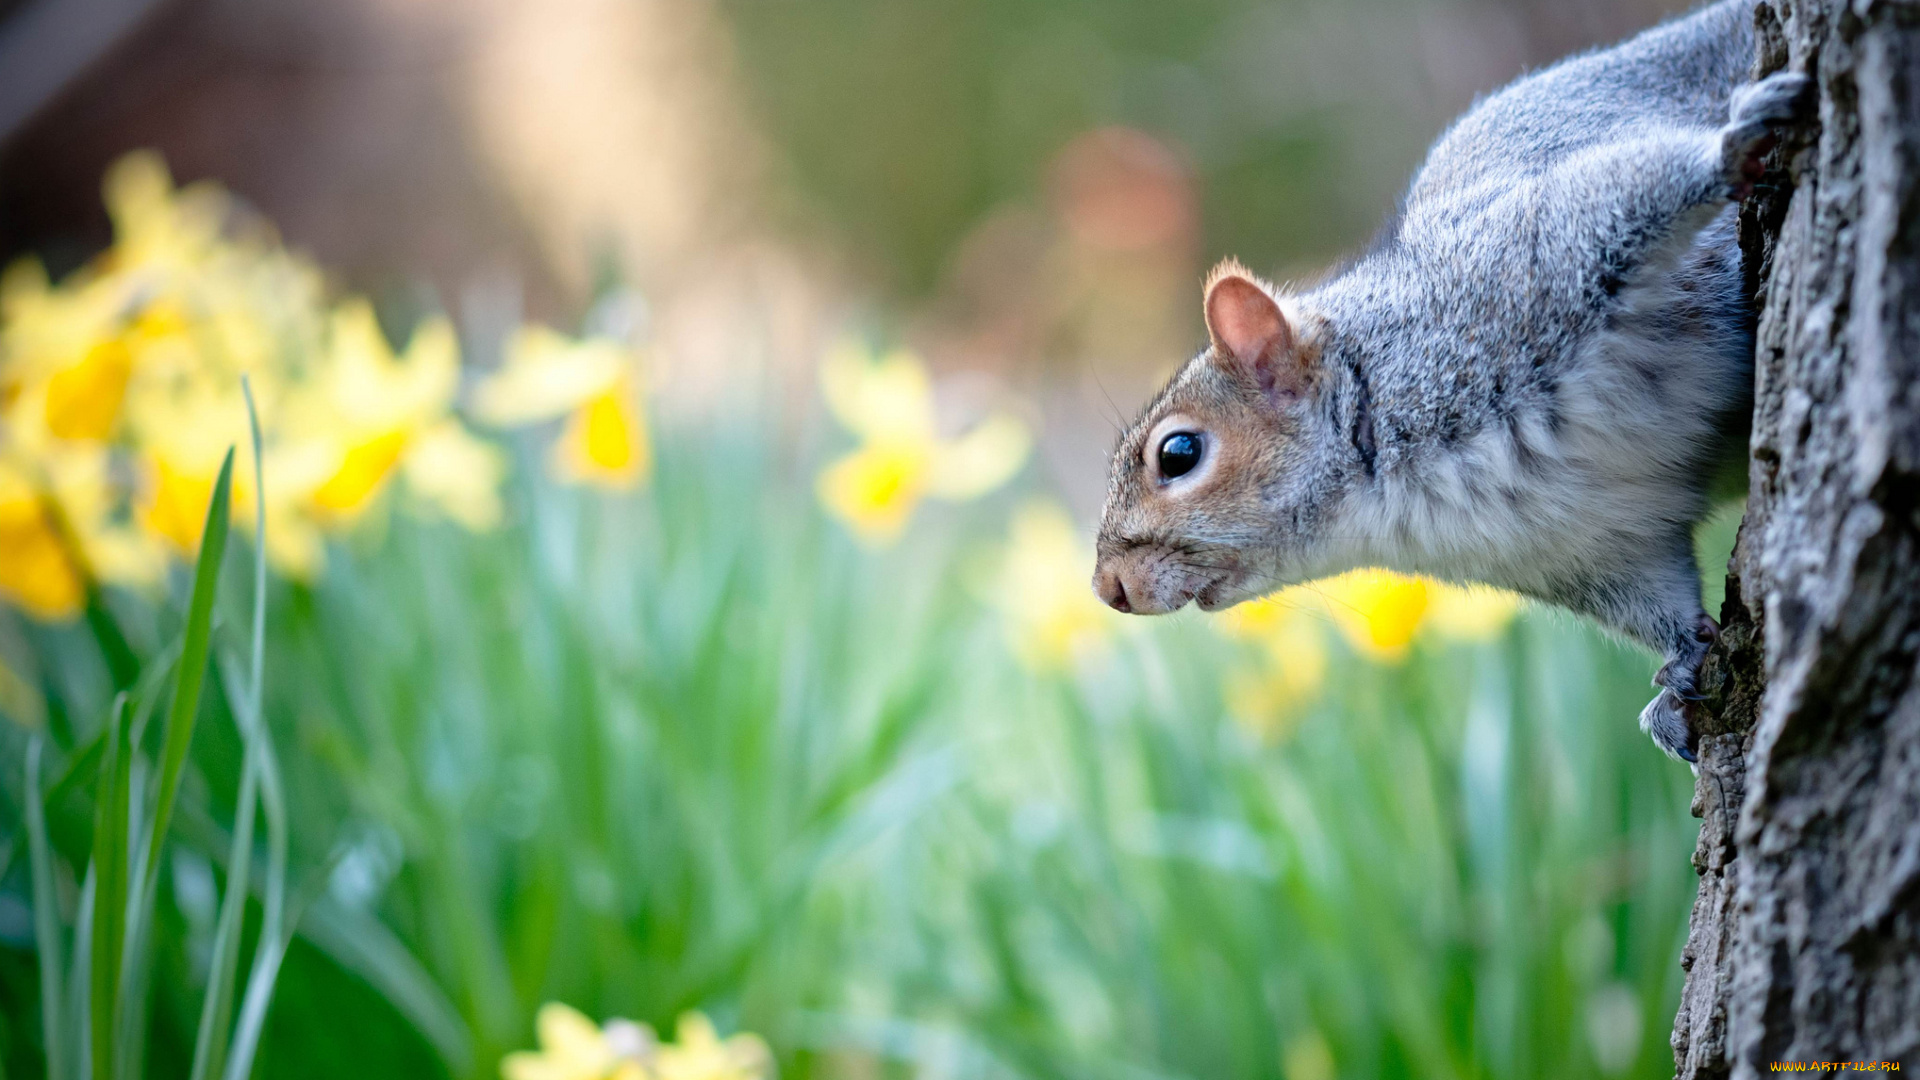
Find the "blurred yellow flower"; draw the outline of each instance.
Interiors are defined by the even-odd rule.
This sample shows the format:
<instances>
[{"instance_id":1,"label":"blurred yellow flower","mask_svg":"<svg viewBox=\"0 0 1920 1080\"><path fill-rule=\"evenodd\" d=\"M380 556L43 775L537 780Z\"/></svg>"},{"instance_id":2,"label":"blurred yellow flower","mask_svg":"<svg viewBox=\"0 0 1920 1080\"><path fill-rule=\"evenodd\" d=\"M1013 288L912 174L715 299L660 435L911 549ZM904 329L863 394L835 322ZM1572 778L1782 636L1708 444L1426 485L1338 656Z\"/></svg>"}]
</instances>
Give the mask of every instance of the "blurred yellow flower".
<instances>
[{"instance_id":1,"label":"blurred yellow flower","mask_svg":"<svg viewBox=\"0 0 1920 1080\"><path fill-rule=\"evenodd\" d=\"M1444 637L1465 641L1484 641L1496 638L1519 613L1523 604L1521 597L1509 591L1483 586L1460 586L1437 584L1433 587L1426 618L1427 624Z\"/></svg>"},{"instance_id":2,"label":"blurred yellow flower","mask_svg":"<svg viewBox=\"0 0 1920 1080\"><path fill-rule=\"evenodd\" d=\"M1218 624L1225 633L1242 638L1305 641L1300 627L1316 623L1333 625L1353 649L1374 660L1395 661L1404 657L1413 639L1426 628L1452 640L1486 640L1498 635L1521 609L1521 599L1512 593L1483 586L1463 587L1378 569L1362 569L1290 587L1268 596L1236 606L1221 615Z\"/></svg>"},{"instance_id":3,"label":"blurred yellow flower","mask_svg":"<svg viewBox=\"0 0 1920 1080\"><path fill-rule=\"evenodd\" d=\"M586 402L570 415L556 445L555 468L562 479L619 489L632 487L651 472L650 448L643 422L632 402L632 392L624 380Z\"/></svg>"},{"instance_id":4,"label":"blurred yellow flower","mask_svg":"<svg viewBox=\"0 0 1920 1080\"><path fill-rule=\"evenodd\" d=\"M297 437L326 444L333 465L310 498L322 520L346 520L365 509L396 469L413 436L442 417L451 405L458 378L458 349L451 325L442 318L429 319L417 327L402 354L395 355L366 300L354 299L341 304L332 317L327 364L316 393L298 403L309 411L292 419Z\"/></svg>"},{"instance_id":5,"label":"blurred yellow flower","mask_svg":"<svg viewBox=\"0 0 1920 1080\"><path fill-rule=\"evenodd\" d=\"M823 395L832 414L860 440L860 446L824 468L817 479L817 493L824 507L864 543L881 547L898 539L919 502L927 496L959 501L975 498L1004 484L1022 467L1031 449L1031 438L1024 424L1006 414L993 414L956 439L942 439L938 433L931 382L923 365L911 354L900 350L878 359L856 345L842 345L829 354L820 370Z\"/></svg>"},{"instance_id":6,"label":"blurred yellow flower","mask_svg":"<svg viewBox=\"0 0 1920 1080\"><path fill-rule=\"evenodd\" d=\"M4 424L7 444L39 450L55 439L99 441L109 436L120 411L133 361L116 337L116 298L111 290L93 282L77 283L72 289L53 289L37 261L28 258L11 265L0 282L0 424Z\"/></svg>"},{"instance_id":7,"label":"blurred yellow flower","mask_svg":"<svg viewBox=\"0 0 1920 1080\"><path fill-rule=\"evenodd\" d=\"M648 1026L615 1019L602 1028L576 1010L559 1003L547 1003L535 1017L540 1051L509 1053L500 1064L502 1080L769 1080L773 1071L773 1058L765 1043L755 1035L742 1033L721 1040L710 1021L701 1012L684 1013L677 1022L676 1043L662 1043Z\"/></svg>"},{"instance_id":8,"label":"blurred yellow flower","mask_svg":"<svg viewBox=\"0 0 1920 1080\"><path fill-rule=\"evenodd\" d=\"M503 368L478 386L473 397L473 414L482 422L507 428L563 417L567 418L553 449L553 469L560 479L626 490L644 481L651 472L652 450L645 420L637 405L638 363L632 350L612 339L593 337L574 340L543 326L524 326L509 340Z\"/></svg>"},{"instance_id":9,"label":"blurred yellow flower","mask_svg":"<svg viewBox=\"0 0 1920 1080\"><path fill-rule=\"evenodd\" d=\"M1053 503L1035 501L1024 506L1014 515L998 574L985 584L989 600L1002 611L1014 657L1028 667L1042 672L1065 666L1074 656L1101 645L1125 619L1100 602L1087 583L1087 570L1094 563L1091 546L1083 541L1066 511Z\"/></svg>"},{"instance_id":10,"label":"blurred yellow flower","mask_svg":"<svg viewBox=\"0 0 1920 1080\"><path fill-rule=\"evenodd\" d=\"M85 583L39 493L6 469L0 469L0 594L30 614L44 620L64 620L78 612L85 600Z\"/></svg>"},{"instance_id":11,"label":"blurred yellow flower","mask_svg":"<svg viewBox=\"0 0 1920 1080\"><path fill-rule=\"evenodd\" d=\"M536 1016L536 1034L540 1047L538 1052L521 1051L509 1054L501 1061L500 1070L503 1080L650 1080L641 1061L620 1056L600 1028L579 1011L556 1001L542 1005Z\"/></svg>"},{"instance_id":12,"label":"blurred yellow flower","mask_svg":"<svg viewBox=\"0 0 1920 1080\"><path fill-rule=\"evenodd\" d=\"M1229 714L1243 729L1266 742L1279 742L1290 734L1304 706L1317 697L1325 682L1329 661L1326 629L1331 626L1361 655L1382 663L1403 659L1414 637L1427 630L1452 640L1486 641L1498 635L1519 611L1521 602L1515 594L1485 587L1462 587L1375 569L1365 569L1295 586L1231 608L1217 616L1215 627L1228 636L1261 644L1264 655L1252 665L1232 672L1223 691Z\"/></svg>"},{"instance_id":13,"label":"blurred yellow flower","mask_svg":"<svg viewBox=\"0 0 1920 1080\"><path fill-rule=\"evenodd\" d=\"M681 1014L676 1025L676 1043L662 1043L652 1064L652 1077L656 1080L764 1080L772 1074L772 1053L760 1038L750 1033L741 1033L721 1040L707 1017L697 1012Z\"/></svg>"},{"instance_id":14,"label":"blurred yellow flower","mask_svg":"<svg viewBox=\"0 0 1920 1080\"><path fill-rule=\"evenodd\" d=\"M390 430L371 435L360 441L346 444L342 449L338 467L312 494L313 503L325 517L345 518L364 508L397 465L411 433L404 430Z\"/></svg>"},{"instance_id":15,"label":"blurred yellow flower","mask_svg":"<svg viewBox=\"0 0 1920 1080\"><path fill-rule=\"evenodd\" d=\"M117 338L96 342L77 363L52 375L46 389L46 425L51 434L62 439L104 441L113 434L132 369L132 355L125 342Z\"/></svg>"},{"instance_id":16,"label":"blurred yellow flower","mask_svg":"<svg viewBox=\"0 0 1920 1080\"><path fill-rule=\"evenodd\" d=\"M443 317L428 318L415 327L405 348L396 356L366 301L354 298L340 305L332 315L327 352L309 387L288 395L283 430L287 443L269 470L271 494L276 485L305 495L307 511L322 527L336 527L363 515L393 478L402 475L413 498L472 528L487 528L499 520L498 487L505 465L497 449L473 437L450 416L459 378L458 343L451 324Z\"/></svg>"},{"instance_id":17,"label":"blurred yellow flower","mask_svg":"<svg viewBox=\"0 0 1920 1080\"><path fill-rule=\"evenodd\" d=\"M189 271L210 258L219 242L229 211L226 194L213 184L203 183L176 190L161 155L149 150L131 152L110 166L103 182L103 197L114 226L115 242L106 257L107 268L121 272L155 269L171 272Z\"/></svg>"},{"instance_id":18,"label":"blurred yellow flower","mask_svg":"<svg viewBox=\"0 0 1920 1080\"><path fill-rule=\"evenodd\" d=\"M856 536L872 544L885 544L900 537L916 505L924 497L929 457L925 447L879 443L866 445L827 465L817 480L817 493L824 506L853 530Z\"/></svg>"},{"instance_id":19,"label":"blurred yellow flower","mask_svg":"<svg viewBox=\"0 0 1920 1080\"><path fill-rule=\"evenodd\" d=\"M168 541L180 555L190 557L197 553L207 510L218 473L191 473L175 467L165 460L156 458L149 461L150 493L141 512L142 522L152 532Z\"/></svg>"},{"instance_id":20,"label":"blurred yellow flower","mask_svg":"<svg viewBox=\"0 0 1920 1080\"><path fill-rule=\"evenodd\" d=\"M1236 606L1221 614L1217 624L1227 635L1260 643L1264 653L1257 665L1232 672L1224 692L1229 715L1248 733L1268 743L1280 742L1291 732L1304 707L1316 699L1324 686L1329 660L1324 614L1301 604L1291 589Z\"/></svg>"},{"instance_id":21,"label":"blurred yellow flower","mask_svg":"<svg viewBox=\"0 0 1920 1080\"><path fill-rule=\"evenodd\" d=\"M1360 569L1300 587L1321 600L1324 609L1350 645L1363 654L1378 660L1397 660L1404 656L1428 609L1430 589L1428 580L1375 569Z\"/></svg>"},{"instance_id":22,"label":"blurred yellow flower","mask_svg":"<svg viewBox=\"0 0 1920 1080\"><path fill-rule=\"evenodd\" d=\"M413 437L402 466L407 486L417 498L470 530L481 531L497 526L503 513L498 492L505 473L506 461L497 448L474 437L457 421L447 417Z\"/></svg>"},{"instance_id":23,"label":"blurred yellow flower","mask_svg":"<svg viewBox=\"0 0 1920 1080\"><path fill-rule=\"evenodd\" d=\"M269 556L282 573L310 577L323 561L323 534L359 520L399 475L413 505L432 508L473 529L497 523L504 455L468 432L451 413L460 370L453 326L441 317L422 321L397 357L364 299L326 305L319 271L281 247L267 226L245 216L216 184L175 187L158 155L139 151L114 164L102 185L115 236L111 248L55 284L35 259L18 260L0 276L0 461L10 472L0 592L42 618L70 612L90 581L147 586L161 579L168 552L189 557L197 545L214 476L228 447L246 445L249 433L240 380L249 378L263 428ZM249 470L236 475L234 513L250 519L257 497ZM589 448L601 460L618 457L601 424L590 431ZM70 574L57 573L54 543L65 544Z\"/></svg>"}]
</instances>

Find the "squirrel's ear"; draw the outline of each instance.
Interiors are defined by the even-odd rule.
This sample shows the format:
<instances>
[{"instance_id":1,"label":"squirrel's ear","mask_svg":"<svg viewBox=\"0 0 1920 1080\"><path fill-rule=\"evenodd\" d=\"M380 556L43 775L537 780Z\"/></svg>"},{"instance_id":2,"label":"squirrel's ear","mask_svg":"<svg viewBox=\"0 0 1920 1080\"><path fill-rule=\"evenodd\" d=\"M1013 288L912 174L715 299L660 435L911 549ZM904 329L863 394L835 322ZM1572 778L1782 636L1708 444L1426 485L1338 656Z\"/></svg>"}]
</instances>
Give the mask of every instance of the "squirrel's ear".
<instances>
[{"instance_id":1,"label":"squirrel's ear","mask_svg":"<svg viewBox=\"0 0 1920 1080\"><path fill-rule=\"evenodd\" d=\"M1279 305L1267 287L1236 260L1228 259L1219 264L1209 276L1205 288L1204 313L1212 345L1223 360L1233 364L1253 378L1265 393L1276 399L1303 391L1303 375L1293 355L1293 333Z\"/></svg>"}]
</instances>

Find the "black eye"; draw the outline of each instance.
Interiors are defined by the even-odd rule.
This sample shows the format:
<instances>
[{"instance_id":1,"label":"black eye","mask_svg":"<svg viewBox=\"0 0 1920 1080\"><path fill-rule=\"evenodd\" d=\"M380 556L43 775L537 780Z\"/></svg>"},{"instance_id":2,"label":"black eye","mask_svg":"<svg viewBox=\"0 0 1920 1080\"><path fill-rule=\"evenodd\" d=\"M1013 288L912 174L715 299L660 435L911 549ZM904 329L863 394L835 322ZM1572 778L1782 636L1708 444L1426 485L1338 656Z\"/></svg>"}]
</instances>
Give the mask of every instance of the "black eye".
<instances>
[{"instance_id":1,"label":"black eye","mask_svg":"<svg viewBox=\"0 0 1920 1080\"><path fill-rule=\"evenodd\" d=\"M1173 479L1190 472L1200 461L1202 450L1202 438L1196 433L1178 432L1166 437L1161 444L1158 453L1159 470L1163 479Z\"/></svg>"}]
</instances>

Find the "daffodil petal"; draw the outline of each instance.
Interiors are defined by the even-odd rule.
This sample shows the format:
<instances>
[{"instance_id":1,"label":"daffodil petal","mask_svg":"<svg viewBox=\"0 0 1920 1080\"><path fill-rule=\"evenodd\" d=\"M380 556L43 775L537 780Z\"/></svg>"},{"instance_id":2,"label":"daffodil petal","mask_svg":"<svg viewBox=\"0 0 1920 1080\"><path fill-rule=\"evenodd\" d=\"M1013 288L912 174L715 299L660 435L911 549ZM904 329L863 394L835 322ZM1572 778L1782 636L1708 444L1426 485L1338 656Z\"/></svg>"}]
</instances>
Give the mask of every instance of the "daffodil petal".
<instances>
[{"instance_id":1,"label":"daffodil petal","mask_svg":"<svg viewBox=\"0 0 1920 1080\"><path fill-rule=\"evenodd\" d=\"M835 348L823 362L820 374L823 397L830 410L847 429L867 441L931 441L936 433L931 382L923 365L911 353L897 351L876 362L867 351L855 345L845 344Z\"/></svg>"},{"instance_id":2,"label":"daffodil petal","mask_svg":"<svg viewBox=\"0 0 1920 1080\"><path fill-rule=\"evenodd\" d=\"M579 1072L572 1075L599 1077L612 1067L613 1058L599 1027L578 1010L559 1002L549 1002L541 1007L536 1016L536 1032L543 1054L550 1060L577 1068Z\"/></svg>"},{"instance_id":3,"label":"daffodil petal","mask_svg":"<svg viewBox=\"0 0 1920 1080\"><path fill-rule=\"evenodd\" d=\"M1113 633L1121 617L1097 599L1087 581L1094 553L1065 510L1051 502L1035 501L1020 508L1013 517L999 575L989 586L988 599L1002 612L1011 649L1017 661L1031 669L1044 672L1063 668L1077 655L1101 646Z\"/></svg>"},{"instance_id":4,"label":"daffodil petal","mask_svg":"<svg viewBox=\"0 0 1920 1080\"><path fill-rule=\"evenodd\" d=\"M1508 591L1481 586L1465 587L1450 585L1436 585L1433 589L1426 622L1443 637L1466 641L1485 641L1497 637L1521 610L1524 602L1518 595Z\"/></svg>"},{"instance_id":5,"label":"daffodil petal","mask_svg":"<svg viewBox=\"0 0 1920 1080\"><path fill-rule=\"evenodd\" d=\"M594 484L613 490L630 489L647 477L651 467L651 447L645 423L622 382L586 402L570 416L554 448L555 469L564 480Z\"/></svg>"},{"instance_id":6,"label":"daffodil petal","mask_svg":"<svg viewBox=\"0 0 1920 1080\"><path fill-rule=\"evenodd\" d=\"M543 326L531 325L518 329L508 343L504 366L477 386L472 399L472 415L483 423L498 426L514 426L547 420L570 412L596 396L606 393L633 371L634 359L629 349L605 338L576 341Z\"/></svg>"},{"instance_id":7,"label":"daffodil petal","mask_svg":"<svg viewBox=\"0 0 1920 1080\"><path fill-rule=\"evenodd\" d=\"M481 531L497 526L502 515L499 487L507 465L499 449L469 434L455 419L447 418L416 437L406 451L402 466L410 494L473 531Z\"/></svg>"},{"instance_id":8,"label":"daffodil petal","mask_svg":"<svg viewBox=\"0 0 1920 1080\"><path fill-rule=\"evenodd\" d=\"M1351 645L1363 654L1378 660L1396 660L1403 657L1428 608L1429 582L1379 569L1362 569L1309 585L1324 599L1328 613Z\"/></svg>"},{"instance_id":9,"label":"daffodil petal","mask_svg":"<svg viewBox=\"0 0 1920 1080\"><path fill-rule=\"evenodd\" d=\"M116 338L97 342L77 364L55 374L48 382L45 401L46 427L58 439L104 441L113 435L133 366L132 356L125 343Z\"/></svg>"},{"instance_id":10,"label":"daffodil petal","mask_svg":"<svg viewBox=\"0 0 1920 1080\"><path fill-rule=\"evenodd\" d=\"M862 543L883 547L899 538L924 491L931 452L927 446L907 444L876 444L863 447L829 464L819 475L816 491L824 507L847 526Z\"/></svg>"},{"instance_id":11,"label":"daffodil petal","mask_svg":"<svg viewBox=\"0 0 1920 1080\"><path fill-rule=\"evenodd\" d=\"M380 433L345 447L340 455L338 466L331 476L313 492L312 503L318 513L333 520L347 520L365 509L393 472L407 446L410 433L404 430L393 430Z\"/></svg>"},{"instance_id":12,"label":"daffodil petal","mask_svg":"<svg viewBox=\"0 0 1920 1080\"><path fill-rule=\"evenodd\" d=\"M0 498L0 594L33 616L44 621L65 620L78 612L85 598L85 587L61 538L38 498L30 495Z\"/></svg>"},{"instance_id":13,"label":"daffodil petal","mask_svg":"<svg viewBox=\"0 0 1920 1080\"><path fill-rule=\"evenodd\" d=\"M169 542L178 554L188 558L197 552L217 474L179 466L164 458L151 458L147 464L147 498L141 515L145 528Z\"/></svg>"},{"instance_id":14,"label":"daffodil petal","mask_svg":"<svg viewBox=\"0 0 1920 1080\"><path fill-rule=\"evenodd\" d=\"M1024 464L1031 450L1032 440L1025 424L1010 415L994 414L960 438L941 445L933 459L928 482L928 493L949 500L968 500L994 490L1012 478Z\"/></svg>"}]
</instances>

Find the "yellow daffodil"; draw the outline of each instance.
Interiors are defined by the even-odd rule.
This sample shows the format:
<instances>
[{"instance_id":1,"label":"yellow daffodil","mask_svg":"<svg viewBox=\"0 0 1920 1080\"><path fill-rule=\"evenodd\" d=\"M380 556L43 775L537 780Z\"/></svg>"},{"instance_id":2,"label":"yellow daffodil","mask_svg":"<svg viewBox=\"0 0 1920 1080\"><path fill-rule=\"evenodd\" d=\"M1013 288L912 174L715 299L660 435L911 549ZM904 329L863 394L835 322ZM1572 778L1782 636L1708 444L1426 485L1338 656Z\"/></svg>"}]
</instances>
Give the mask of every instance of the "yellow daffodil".
<instances>
[{"instance_id":1,"label":"yellow daffodil","mask_svg":"<svg viewBox=\"0 0 1920 1080\"><path fill-rule=\"evenodd\" d=\"M500 1072L504 1080L651 1080L643 1064L636 1059L622 1057L599 1027L583 1014L561 1003L551 1002L541 1007L536 1017L536 1035L541 1049L536 1052L516 1052L508 1055L501 1061Z\"/></svg>"},{"instance_id":2,"label":"yellow daffodil","mask_svg":"<svg viewBox=\"0 0 1920 1080\"><path fill-rule=\"evenodd\" d=\"M240 380L249 379L263 429L269 557L283 573L310 577L322 563L324 533L358 521L399 476L414 505L433 509L472 529L497 523L504 456L461 426L451 413L459 372L458 343L446 319L424 320L397 357L364 300L325 305L320 275L210 182L176 188L158 156L140 151L113 165L103 186L115 238L109 249L57 284L30 258L0 274L0 461L11 471L0 591L43 618L71 612L90 581L146 586L159 580L169 551L186 558L197 546L214 477L228 448L248 445L249 429ZM251 519L257 497L250 469L235 474L235 518ZM606 421L587 424L585 443L594 455L609 457ZM52 541L65 545L74 573L58 574Z\"/></svg>"},{"instance_id":3,"label":"yellow daffodil","mask_svg":"<svg viewBox=\"0 0 1920 1080\"><path fill-rule=\"evenodd\" d=\"M1391 662L1404 658L1413 639L1426 629L1452 640L1485 641L1501 633L1521 607L1517 595L1485 587L1468 588L1368 568L1296 586L1233 607L1216 618L1216 626L1228 636L1259 643L1265 655L1249 667L1231 673L1224 691L1229 714L1249 733L1269 743L1283 740L1324 684L1328 667L1327 627L1335 628L1356 652L1374 661Z\"/></svg>"},{"instance_id":4,"label":"yellow daffodil","mask_svg":"<svg viewBox=\"0 0 1920 1080\"><path fill-rule=\"evenodd\" d=\"M646 479L652 470L651 444L644 417L637 405L638 361L631 349L608 338L571 339L544 326L525 326L509 340L504 367L476 389L472 406L476 419L498 426L512 427L565 417L563 428L553 450L553 469L561 479L618 490L632 488Z\"/></svg>"},{"instance_id":5,"label":"yellow daffodil","mask_svg":"<svg viewBox=\"0 0 1920 1080\"><path fill-rule=\"evenodd\" d=\"M1002 611L1014 657L1032 670L1047 671L1064 667L1073 657L1098 647L1119 627L1123 618L1098 600L1086 582L1086 568L1092 565L1092 546L1084 542L1065 510L1052 503L1034 502L1022 507L1014 516L998 572L984 584L990 601Z\"/></svg>"},{"instance_id":6,"label":"yellow daffodil","mask_svg":"<svg viewBox=\"0 0 1920 1080\"><path fill-rule=\"evenodd\" d=\"M326 363L318 372L311 392L291 396L285 429L290 445L282 463L299 475L310 470L319 478L306 495L311 515L324 526L347 523L362 515L395 476L404 476L413 497L474 528L488 526L499 520L498 485L504 466L497 450L468 434L449 418L459 375L458 343L449 321L433 317L416 326L405 349L396 356L365 300L350 300L333 313Z\"/></svg>"},{"instance_id":7,"label":"yellow daffodil","mask_svg":"<svg viewBox=\"0 0 1920 1080\"><path fill-rule=\"evenodd\" d=\"M27 612L42 620L63 620L77 614L85 599L85 582L40 492L10 471L0 467L0 595Z\"/></svg>"},{"instance_id":8,"label":"yellow daffodil","mask_svg":"<svg viewBox=\"0 0 1920 1080\"><path fill-rule=\"evenodd\" d=\"M1500 634L1520 610L1520 598L1509 592L1482 586L1466 587L1366 568L1303 587L1317 593L1332 621L1356 650L1377 660L1397 660L1404 655L1415 634L1429 629L1446 639L1486 641Z\"/></svg>"},{"instance_id":9,"label":"yellow daffodil","mask_svg":"<svg viewBox=\"0 0 1920 1080\"><path fill-rule=\"evenodd\" d=\"M1425 622L1443 637L1463 641L1486 641L1497 637L1519 613L1523 605L1521 597L1509 591L1480 586L1460 586L1438 584L1433 587Z\"/></svg>"},{"instance_id":10,"label":"yellow daffodil","mask_svg":"<svg viewBox=\"0 0 1920 1080\"><path fill-rule=\"evenodd\" d=\"M1225 690L1229 715L1248 733L1268 743L1281 742L1291 731L1305 706L1315 701L1324 686L1329 660L1324 617L1317 609L1302 604L1291 589L1281 593L1238 605L1219 616L1218 626L1230 636L1259 643L1265 653L1254 666L1232 672Z\"/></svg>"},{"instance_id":11,"label":"yellow daffodil","mask_svg":"<svg viewBox=\"0 0 1920 1080\"><path fill-rule=\"evenodd\" d=\"M33 571L19 568L46 590L74 601L59 605L57 611L40 606L47 618L72 613L84 597L88 581L102 580L142 586L157 583L164 568L164 553L152 537L126 519L124 494L117 487L109 451L101 445L52 445L33 457L28 466L0 464L0 489L10 493L5 500L15 507L10 517L16 529L37 520L40 542L59 545L61 558L57 563L43 556L51 549L26 540L27 533L13 533L23 562L41 568ZM37 517L24 509L31 502L38 502ZM10 547L0 544L0 560L6 559ZM32 551L40 551L43 557L27 558Z\"/></svg>"},{"instance_id":12,"label":"yellow daffodil","mask_svg":"<svg viewBox=\"0 0 1920 1080\"><path fill-rule=\"evenodd\" d=\"M179 554L190 557L197 552L204 524L205 509L213 491L217 474L191 473L160 459L150 461L151 471L151 493L142 511L143 522L149 530L170 542Z\"/></svg>"},{"instance_id":13,"label":"yellow daffodil","mask_svg":"<svg viewBox=\"0 0 1920 1080\"><path fill-rule=\"evenodd\" d=\"M48 382L45 409L48 430L59 439L103 441L112 436L132 370L132 354L123 340L110 339L94 343L77 363L55 374Z\"/></svg>"},{"instance_id":14,"label":"yellow daffodil","mask_svg":"<svg viewBox=\"0 0 1920 1080\"><path fill-rule=\"evenodd\" d=\"M230 209L225 194L215 185L204 183L177 190L161 157L153 151L135 151L124 156L110 167L103 182L103 197L114 226L115 242L107 257L108 268L119 272L155 269L170 273L188 273L210 258L218 245Z\"/></svg>"},{"instance_id":15,"label":"yellow daffodil","mask_svg":"<svg viewBox=\"0 0 1920 1080\"><path fill-rule=\"evenodd\" d=\"M1374 569L1361 569L1301 587L1319 599L1325 612L1354 649L1375 660L1396 660L1404 656L1429 606L1430 585L1427 580Z\"/></svg>"},{"instance_id":16,"label":"yellow daffodil","mask_svg":"<svg viewBox=\"0 0 1920 1080\"><path fill-rule=\"evenodd\" d=\"M482 531L498 525L502 512L498 491L505 472L505 458L495 447L474 437L456 420L445 418L415 436L402 463L404 479L415 497L472 531Z\"/></svg>"},{"instance_id":17,"label":"yellow daffodil","mask_svg":"<svg viewBox=\"0 0 1920 1080\"><path fill-rule=\"evenodd\" d=\"M8 443L24 449L41 449L54 440L104 441L114 433L133 368L133 357L118 336L117 299L113 291L97 282L82 282L69 289L51 288L38 262L28 259L14 264L0 281L0 405Z\"/></svg>"},{"instance_id":18,"label":"yellow daffodil","mask_svg":"<svg viewBox=\"0 0 1920 1080\"><path fill-rule=\"evenodd\" d=\"M660 1044L651 1069L653 1080L765 1080L772 1074L772 1056L766 1044L754 1034L742 1033L721 1040L710 1021L700 1012L681 1014L676 1025L676 1042Z\"/></svg>"},{"instance_id":19,"label":"yellow daffodil","mask_svg":"<svg viewBox=\"0 0 1920 1080\"><path fill-rule=\"evenodd\" d=\"M1004 484L1025 464L1032 442L1024 425L1008 414L993 414L956 439L944 439L938 433L931 382L923 365L912 354L898 351L878 360L861 347L843 344L828 356L821 369L822 393L832 414L860 440L860 446L824 468L817 481L817 493L824 507L865 543L881 547L898 539L921 499L932 497L958 501L975 498Z\"/></svg>"},{"instance_id":20,"label":"yellow daffodil","mask_svg":"<svg viewBox=\"0 0 1920 1080\"><path fill-rule=\"evenodd\" d=\"M1363 569L1291 587L1264 598L1238 605L1222 615L1219 626L1234 637L1259 638L1296 625L1299 615L1335 627L1356 651L1375 660L1391 661L1403 658L1416 635L1426 628L1453 640L1487 640L1502 631L1520 609L1520 599L1512 593L1485 587L1462 587L1378 569Z\"/></svg>"},{"instance_id":21,"label":"yellow daffodil","mask_svg":"<svg viewBox=\"0 0 1920 1080\"><path fill-rule=\"evenodd\" d=\"M619 1020L610 1021L602 1028L576 1010L559 1003L547 1003L535 1017L540 1051L509 1053L500 1064L502 1080L769 1080L773 1069L772 1055L763 1040L745 1032L721 1040L708 1018L697 1012L684 1013L677 1022L675 1043L661 1042L647 1025Z\"/></svg>"}]
</instances>

